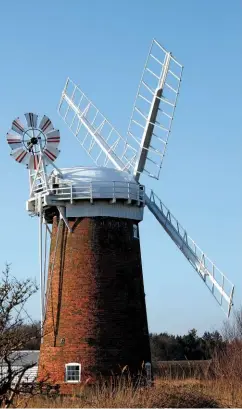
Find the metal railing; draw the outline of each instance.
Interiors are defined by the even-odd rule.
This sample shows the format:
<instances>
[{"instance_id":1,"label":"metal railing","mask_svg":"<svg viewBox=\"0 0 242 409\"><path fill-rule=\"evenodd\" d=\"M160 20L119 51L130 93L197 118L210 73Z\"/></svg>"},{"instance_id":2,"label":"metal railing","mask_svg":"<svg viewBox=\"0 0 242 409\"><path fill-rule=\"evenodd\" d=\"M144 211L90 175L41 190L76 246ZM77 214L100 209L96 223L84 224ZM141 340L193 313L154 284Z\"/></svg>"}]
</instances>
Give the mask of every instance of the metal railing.
<instances>
[{"instance_id":1,"label":"metal railing","mask_svg":"<svg viewBox=\"0 0 242 409\"><path fill-rule=\"evenodd\" d=\"M144 199L145 191L144 186L134 182L114 181L82 182L84 183L77 184L67 181L63 182L59 180L57 183L50 183L47 189L40 184L34 189L34 195L40 195L42 196L46 194L54 196L54 200L59 201L70 201L70 204L77 200L90 200L91 202L95 199L109 199L115 201L119 199L124 199L131 202L134 201L139 203L137 204L144 204L145 198Z\"/></svg>"}]
</instances>

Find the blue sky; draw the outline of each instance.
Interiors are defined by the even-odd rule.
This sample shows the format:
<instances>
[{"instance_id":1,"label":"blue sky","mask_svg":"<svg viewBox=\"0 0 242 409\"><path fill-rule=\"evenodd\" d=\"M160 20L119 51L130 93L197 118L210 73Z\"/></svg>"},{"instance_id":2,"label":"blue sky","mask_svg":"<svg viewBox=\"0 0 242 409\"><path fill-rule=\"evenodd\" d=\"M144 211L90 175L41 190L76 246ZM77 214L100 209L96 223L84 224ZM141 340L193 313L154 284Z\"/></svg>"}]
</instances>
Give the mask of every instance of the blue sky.
<instances>
[{"instance_id":1,"label":"blue sky","mask_svg":"<svg viewBox=\"0 0 242 409\"><path fill-rule=\"evenodd\" d=\"M148 187L152 187L202 249L235 284L235 306L240 307L242 293L241 250L242 219L241 156L242 150L241 133L242 49L241 2L236 0L232 2L187 0L179 1L143 0L103 1L15 1L1 2L0 24L1 52L0 77L1 93L0 128L2 136L0 143L1 156L0 171L2 176L1 203L0 267L4 268L5 261L12 263L12 273L19 277L31 276L38 278L38 221L29 217L25 209L25 202L28 197L28 174L24 167L10 159L5 136L14 118L30 111L49 115L55 126L61 130L61 154L57 162L57 166L92 165L90 160L77 144L57 113L58 101L67 76L71 77L95 103L121 133L126 133L132 107L143 66L152 38L156 37L167 49L171 50L185 68L181 90L171 137L160 180L140 179ZM201 333L206 330L219 329L225 317L198 276L147 209L140 228L145 288L150 332L160 332L183 333L194 327ZM39 298L36 294L28 307L34 318L39 318Z\"/></svg>"}]
</instances>

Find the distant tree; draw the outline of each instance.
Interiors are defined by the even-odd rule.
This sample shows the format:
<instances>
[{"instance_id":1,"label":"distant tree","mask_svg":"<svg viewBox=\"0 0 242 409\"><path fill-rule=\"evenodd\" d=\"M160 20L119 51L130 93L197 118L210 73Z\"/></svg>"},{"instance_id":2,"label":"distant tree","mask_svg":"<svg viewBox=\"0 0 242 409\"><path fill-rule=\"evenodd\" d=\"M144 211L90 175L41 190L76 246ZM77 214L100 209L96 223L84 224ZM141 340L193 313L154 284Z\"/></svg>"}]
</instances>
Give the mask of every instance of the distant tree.
<instances>
[{"instance_id":1,"label":"distant tree","mask_svg":"<svg viewBox=\"0 0 242 409\"><path fill-rule=\"evenodd\" d=\"M153 366L155 362L156 367L159 361L180 360L185 359L183 349L180 342L179 337L166 333L162 333L158 334L150 334L150 341Z\"/></svg>"},{"instance_id":2,"label":"distant tree","mask_svg":"<svg viewBox=\"0 0 242 409\"><path fill-rule=\"evenodd\" d=\"M0 406L4 404L5 408L11 405L16 394L20 394L22 390L21 381L25 373L34 363L24 365L20 368L15 366L15 362L20 358L19 351L40 337L39 325L29 323L26 326L26 304L29 299L37 290L35 282L30 279L19 280L11 276L8 264L0 277L0 363L2 370L0 381Z\"/></svg>"},{"instance_id":3,"label":"distant tree","mask_svg":"<svg viewBox=\"0 0 242 409\"><path fill-rule=\"evenodd\" d=\"M210 359L215 355L213 354L217 353L222 350L225 344L225 343L222 336L218 331L213 331L215 332L204 332L204 333L201 340L203 349L204 359Z\"/></svg>"},{"instance_id":4,"label":"distant tree","mask_svg":"<svg viewBox=\"0 0 242 409\"><path fill-rule=\"evenodd\" d=\"M25 323L21 326L20 330L21 332L22 330L26 337L26 341L23 343L22 350L38 350L40 349L41 337L41 326L40 321L34 321L31 323Z\"/></svg>"},{"instance_id":5,"label":"distant tree","mask_svg":"<svg viewBox=\"0 0 242 409\"><path fill-rule=\"evenodd\" d=\"M224 342L222 336L218 331L210 332L205 332L202 337L198 337L196 329L192 329L186 334L177 336L166 333L156 334L151 334L150 339L152 359L156 366L159 361L182 360L204 360L211 359L216 351L217 351L224 347Z\"/></svg>"},{"instance_id":6,"label":"distant tree","mask_svg":"<svg viewBox=\"0 0 242 409\"><path fill-rule=\"evenodd\" d=\"M177 337L180 345L183 352L184 359L191 360L199 360L204 358L202 346L200 337L198 337L196 328L189 331L187 335Z\"/></svg>"}]
</instances>

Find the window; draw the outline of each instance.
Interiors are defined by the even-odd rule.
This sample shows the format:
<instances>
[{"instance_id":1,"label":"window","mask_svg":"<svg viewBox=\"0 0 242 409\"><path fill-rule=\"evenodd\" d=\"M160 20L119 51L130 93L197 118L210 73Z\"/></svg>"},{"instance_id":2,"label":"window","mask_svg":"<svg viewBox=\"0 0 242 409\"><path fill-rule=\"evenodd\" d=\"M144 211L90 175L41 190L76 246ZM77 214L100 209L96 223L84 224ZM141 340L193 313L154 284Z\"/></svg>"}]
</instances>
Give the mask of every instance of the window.
<instances>
[{"instance_id":1,"label":"window","mask_svg":"<svg viewBox=\"0 0 242 409\"><path fill-rule=\"evenodd\" d=\"M80 382L81 376L81 365L77 363L69 363L65 365L65 381L71 383L71 382L75 383Z\"/></svg>"},{"instance_id":2,"label":"window","mask_svg":"<svg viewBox=\"0 0 242 409\"><path fill-rule=\"evenodd\" d=\"M134 224L133 225L133 237L137 239L139 239L138 230L138 225Z\"/></svg>"}]
</instances>

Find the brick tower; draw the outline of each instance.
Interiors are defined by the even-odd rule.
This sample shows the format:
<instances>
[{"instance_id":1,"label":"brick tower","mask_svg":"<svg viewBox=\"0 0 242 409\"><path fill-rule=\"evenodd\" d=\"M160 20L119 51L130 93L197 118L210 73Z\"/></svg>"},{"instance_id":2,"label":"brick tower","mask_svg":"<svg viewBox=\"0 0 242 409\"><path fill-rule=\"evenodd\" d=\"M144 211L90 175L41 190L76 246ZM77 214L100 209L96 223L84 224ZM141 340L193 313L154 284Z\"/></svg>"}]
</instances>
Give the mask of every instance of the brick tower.
<instances>
[{"instance_id":1,"label":"brick tower","mask_svg":"<svg viewBox=\"0 0 242 409\"><path fill-rule=\"evenodd\" d=\"M56 212L57 207L48 205L45 215L46 220L53 223L50 250L48 280L46 288L46 305L44 321L43 340L41 346L39 364L39 379L47 378L53 383L59 384L64 394L89 378L96 380L100 375L109 377L112 373L120 374L122 368L127 365L132 374L139 373L143 364L151 361L140 248L138 224L142 219L144 192L143 187L133 180L127 173L105 168L76 168L62 170L62 180L53 175L53 192L45 199L50 203L62 204L58 208L62 212Z\"/></svg>"}]
</instances>

